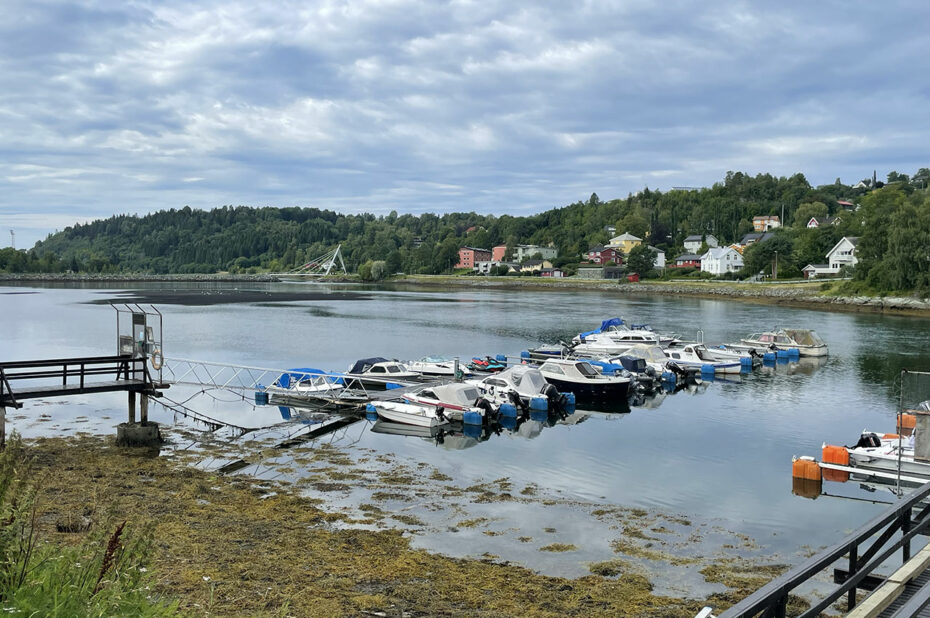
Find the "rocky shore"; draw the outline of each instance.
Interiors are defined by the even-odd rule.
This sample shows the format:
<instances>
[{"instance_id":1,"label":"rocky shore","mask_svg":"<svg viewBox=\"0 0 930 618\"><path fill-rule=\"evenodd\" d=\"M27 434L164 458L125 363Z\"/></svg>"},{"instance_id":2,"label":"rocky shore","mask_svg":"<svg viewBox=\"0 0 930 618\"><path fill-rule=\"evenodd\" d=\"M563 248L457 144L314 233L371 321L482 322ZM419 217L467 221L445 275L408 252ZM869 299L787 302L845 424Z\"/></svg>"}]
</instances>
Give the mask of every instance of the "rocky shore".
<instances>
[{"instance_id":1,"label":"rocky shore","mask_svg":"<svg viewBox=\"0 0 930 618\"><path fill-rule=\"evenodd\" d=\"M276 276L268 274L87 274L65 273L0 273L0 282L84 282L88 283L101 282L208 282L276 282L281 280Z\"/></svg>"},{"instance_id":2,"label":"rocky shore","mask_svg":"<svg viewBox=\"0 0 930 618\"><path fill-rule=\"evenodd\" d=\"M833 310L930 314L930 299L895 296L841 296L821 289L825 282L804 282L780 284L749 284L733 282L619 282L615 280L556 279L502 277L462 277L412 276L398 280L398 282L422 285L460 285L483 288L534 289L590 289L611 290L624 295L657 294L729 299L797 306L829 308Z\"/></svg>"},{"instance_id":3,"label":"rocky shore","mask_svg":"<svg viewBox=\"0 0 930 618\"><path fill-rule=\"evenodd\" d=\"M383 283L431 286L459 286L481 288L524 289L542 290L549 289L590 289L611 290L623 295L656 294L728 299L850 311L887 312L910 314L930 314L930 299L908 296L841 296L821 288L826 282L795 282L783 284L749 284L733 282L675 282L653 281L631 283L624 281L568 278L564 279L546 279L535 277L486 277L423 275L407 275ZM112 283L135 282L235 282L271 283L282 281L276 275L266 274L138 274L0 273L0 282L29 283ZM358 282L353 278L328 278L329 283Z\"/></svg>"}]
</instances>

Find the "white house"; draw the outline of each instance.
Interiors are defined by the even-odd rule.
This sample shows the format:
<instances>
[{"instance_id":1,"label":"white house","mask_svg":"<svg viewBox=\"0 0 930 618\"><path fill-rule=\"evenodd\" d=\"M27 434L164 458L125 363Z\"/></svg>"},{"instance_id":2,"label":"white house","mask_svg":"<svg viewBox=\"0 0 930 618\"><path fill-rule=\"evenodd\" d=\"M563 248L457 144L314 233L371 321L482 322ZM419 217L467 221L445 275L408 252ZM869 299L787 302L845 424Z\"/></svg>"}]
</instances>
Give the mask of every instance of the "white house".
<instances>
[{"instance_id":1,"label":"white house","mask_svg":"<svg viewBox=\"0 0 930 618\"><path fill-rule=\"evenodd\" d=\"M500 265L501 265L501 261L490 260L486 261L482 260L480 261L476 261L473 270L483 275L488 275L492 269Z\"/></svg>"},{"instance_id":2,"label":"white house","mask_svg":"<svg viewBox=\"0 0 930 618\"><path fill-rule=\"evenodd\" d=\"M701 256L701 270L715 275L719 275L740 270L743 266L743 256L732 247L723 247L711 248L706 253Z\"/></svg>"},{"instance_id":3,"label":"white house","mask_svg":"<svg viewBox=\"0 0 930 618\"><path fill-rule=\"evenodd\" d=\"M855 266L858 260L855 254L858 241L858 237L843 237L826 255L829 265L830 270L835 273L845 266Z\"/></svg>"},{"instance_id":4,"label":"white house","mask_svg":"<svg viewBox=\"0 0 930 618\"><path fill-rule=\"evenodd\" d=\"M653 250L655 258L654 263L654 268L659 269L664 269L666 265L666 255L664 251L657 248L653 246L648 247Z\"/></svg>"},{"instance_id":5,"label":"white house","mask_svg":"<svg viewBox=\"0 0 930 618\"><path fill-rule=\"evenodd\" d=\"M816 228L827 225L837 225L840 223L840 219L837 217L828 217L816 218L818 217L811 217L807 224L806 228Z\"/></svg>"},{"instance_id":6,"label":"white house","mask_svg":"<svg viewBox=\"0 0 930 618\"><path fill-rule=\"evenodd\" d=\"M683 244L687 253L696 253L706 241L708 248L715 248L719 246L719 241L713 235L709 234L704 237L700 235L691 235L686 238Z\"/></svg>"}]
</instances>

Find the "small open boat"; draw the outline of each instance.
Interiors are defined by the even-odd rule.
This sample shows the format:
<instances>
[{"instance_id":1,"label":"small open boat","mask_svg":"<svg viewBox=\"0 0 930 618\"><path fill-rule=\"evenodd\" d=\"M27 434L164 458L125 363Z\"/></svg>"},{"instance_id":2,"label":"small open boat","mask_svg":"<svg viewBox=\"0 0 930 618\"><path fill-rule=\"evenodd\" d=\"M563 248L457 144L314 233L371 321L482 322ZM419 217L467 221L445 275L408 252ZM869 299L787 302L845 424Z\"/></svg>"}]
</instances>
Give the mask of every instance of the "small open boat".
<instances>
[{"instance_id":1,"label":"small open boat","mask_svg":"<svg viewBox=\"0 0 930 618\"><path fill-rule=\"evenodd\" d=\"M814 330L800 329L781 329L752 334L740 340L742 346L759 349L772 350L789 350L793 348L797 349L801 356L811 356L816 357L828 355L828 348L826 344Z\"/></svg>"}]
</instances>

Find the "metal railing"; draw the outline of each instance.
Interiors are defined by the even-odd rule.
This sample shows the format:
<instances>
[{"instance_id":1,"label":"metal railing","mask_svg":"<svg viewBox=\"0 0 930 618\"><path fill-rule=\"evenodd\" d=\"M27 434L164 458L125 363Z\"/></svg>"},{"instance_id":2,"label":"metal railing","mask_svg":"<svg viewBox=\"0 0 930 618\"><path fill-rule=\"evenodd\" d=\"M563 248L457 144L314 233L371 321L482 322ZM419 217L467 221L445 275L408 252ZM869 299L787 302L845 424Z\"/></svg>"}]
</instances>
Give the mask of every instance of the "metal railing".
<instances>
[{"instance_id":1,"label":"metal railing","mask_svg":"<svg viewBox=\"0 0 930 618\"><path fill-rule=\"evenodd\" d=\"M28 398L35 393L48 394L52 392L61 394L95 387L96 379L102 376L111 376L114 381L133 380L155 388L148 370L145 357L135 357L131 355L88 357L6 362L0 364L0 402L7 402L7 405L17 405L17 399ZM27 385L15 391L10 383L21 383L41 381L43 385L36 387ZM50 392L50 387L59 387Z\"/></svg>"},{"instance_id":2,"label":"metal railing","mask_svg":"<svg viewBox=\"0 0 930 618\"><path fill-rule=\"evenodd\" d=\"M930 505L921 505L930 495L930 482L914 491L892 507L834 545L817 554L718 615L718 618L784 617L790 592L843 557L848 557L848 570L829 594L799 616L806 618L813 618L846 594L848 610L856 604L856 588L897 551L902 550L902 564L911 559L911 542L915 536L927 533L930 528ZM876 535L877 537L865 551L859 551ZM921 510L913 517L913 510L919 506ZM892 538L900 532L901 537L892 542Z\"/></svg>"}]
</instances>

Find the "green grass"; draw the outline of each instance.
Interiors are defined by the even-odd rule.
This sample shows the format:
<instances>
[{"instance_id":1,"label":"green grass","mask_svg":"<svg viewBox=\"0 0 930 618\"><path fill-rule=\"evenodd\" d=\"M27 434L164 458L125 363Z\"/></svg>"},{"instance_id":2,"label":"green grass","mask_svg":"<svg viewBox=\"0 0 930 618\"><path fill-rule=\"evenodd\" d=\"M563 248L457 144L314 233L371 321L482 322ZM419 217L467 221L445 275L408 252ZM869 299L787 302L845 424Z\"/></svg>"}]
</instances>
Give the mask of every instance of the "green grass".
<instances>
[{"instance_id":1,"label":"green grass","mask_svg":"<svg viewBox=\"0 0 930 618\"><path fill-rule=\"evenodd\" d=\"M148 588L149 574L145 564L153 540L149 531L135 531L127 523L104 519L107 523L97 526L81 543L71 546L50 542L39 533L37 523L36 488L31 463L18 436L13 434L0 454L0 600L5 614L13 616L176 616L176 606L154 597Z\"/></svg>"}]
</instances>

